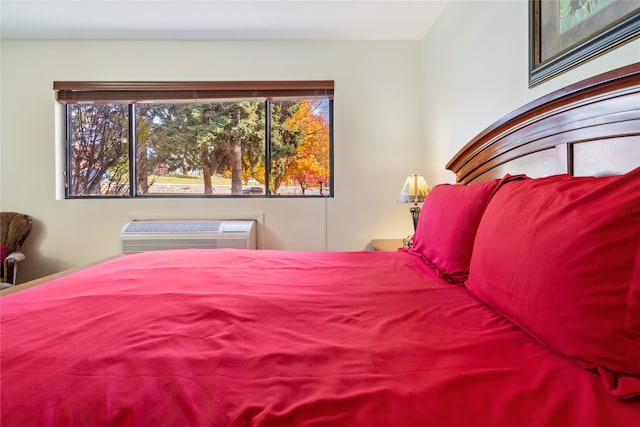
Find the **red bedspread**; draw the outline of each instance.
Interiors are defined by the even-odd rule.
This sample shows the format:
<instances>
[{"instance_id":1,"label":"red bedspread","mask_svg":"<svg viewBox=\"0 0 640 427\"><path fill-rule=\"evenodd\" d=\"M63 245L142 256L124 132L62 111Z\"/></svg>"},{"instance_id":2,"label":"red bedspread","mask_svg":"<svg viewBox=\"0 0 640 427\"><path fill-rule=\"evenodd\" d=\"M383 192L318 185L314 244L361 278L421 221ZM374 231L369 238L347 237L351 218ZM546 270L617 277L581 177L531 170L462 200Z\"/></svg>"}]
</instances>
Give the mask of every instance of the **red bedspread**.
<instances>
[{"instance_id":1,"label":"red bedspread","mask_svg":"<svg viewBox=\"0 0 640 427\"><path fill-rule=\"evenodd\" d=\"M358 252L334 253L224 250L220 249L153 252L117 258L72 275L1 298L1 426L367 426L512 426L516 427L593 426L640 426L640 399L620 402L608 395L597 376L557 356L472 297L464 288L442 281L416 257L405 253Z\"/></svg>"}]
</instances>

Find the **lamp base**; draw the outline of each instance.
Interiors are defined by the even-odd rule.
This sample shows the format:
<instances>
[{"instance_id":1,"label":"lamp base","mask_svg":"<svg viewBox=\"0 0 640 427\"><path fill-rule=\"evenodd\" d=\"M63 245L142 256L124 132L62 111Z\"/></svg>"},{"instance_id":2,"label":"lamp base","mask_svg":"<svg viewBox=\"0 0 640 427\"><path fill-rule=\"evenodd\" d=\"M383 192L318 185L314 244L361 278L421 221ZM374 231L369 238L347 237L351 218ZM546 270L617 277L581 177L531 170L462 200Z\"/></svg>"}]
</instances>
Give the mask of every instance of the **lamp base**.
<instances>
[{"instance_id":1,"label":"lamp base","mask_svg":"<svg viewBox=\"0 0 640 427\"><path fill-rule=\"evenodd\" d=\"M417 225L421 208L416 204L411 208L410 209L410 214L411 212L413 222L414 230L415 232L417 229Z\"/></svg>"}]
</instances>

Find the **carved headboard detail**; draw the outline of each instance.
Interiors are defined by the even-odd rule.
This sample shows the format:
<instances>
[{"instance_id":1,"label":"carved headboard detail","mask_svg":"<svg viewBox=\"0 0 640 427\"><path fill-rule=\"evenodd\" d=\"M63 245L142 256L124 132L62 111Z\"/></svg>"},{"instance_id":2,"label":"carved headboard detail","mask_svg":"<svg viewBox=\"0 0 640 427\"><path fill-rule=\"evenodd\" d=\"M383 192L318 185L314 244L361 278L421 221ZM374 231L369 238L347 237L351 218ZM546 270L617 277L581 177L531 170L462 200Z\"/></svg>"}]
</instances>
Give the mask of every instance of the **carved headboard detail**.
<instances>
[{"instance_id":1,"label":"carved headboard detail","mask_svg":"<svg viewBox=\"0 0 640 427\"><path fill-rule=\"evenodd\" d=\"M607 175L623 173L640 166L640 62L584 80L549 94L522 107L493 124L464 146L446 166L456 174L456 182L464 184L501 177L506 173L516 174L525 173L533 178L561 173L569 173L577 176L592 175Z\"/></svg>"}]
</instances>

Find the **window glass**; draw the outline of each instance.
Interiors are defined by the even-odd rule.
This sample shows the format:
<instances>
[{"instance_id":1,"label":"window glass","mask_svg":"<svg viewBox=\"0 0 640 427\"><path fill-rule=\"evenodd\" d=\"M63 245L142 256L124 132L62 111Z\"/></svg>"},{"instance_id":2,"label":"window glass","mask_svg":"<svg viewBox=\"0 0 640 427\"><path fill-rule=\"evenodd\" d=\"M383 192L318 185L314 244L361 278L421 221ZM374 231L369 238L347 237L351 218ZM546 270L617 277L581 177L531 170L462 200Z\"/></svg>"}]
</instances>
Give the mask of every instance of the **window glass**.
<instances>
[{"instance_id":1,"label":"window glass","mask_svg":"<svg viewBox=\"0 0 640 427\"><path fill-rule=\"evenodd\" d=\"M77 104L68 106L67 112L69 125L68 134L68 161L69 193L76 196L99 195L129 195L129 147L128 124L128 106L120 104L98 104L92 105Z\"/></svg>"},{"instance_id":2,"label":"window glass","mask_svg":"<svg viewBox=\"0 0 640 427\"><path fill-rule=\"evenodd\" d=\"M329 100L325 99L315 100L277 101L272 103L271 172L270 189L273 194L300 195L324 195L329 189L330 136L329 131Z\"/></svg>"},{"instance_id":3,"label":"window glass","mask_svg":"<svg viewBox=\"0 0 640 427\"><path fill-rule=\"evenodd\" d=\"M113 102L103 99L92 102L86 92L71 92L64 95L83 97L79 100L66 99L67 147L67 197L160 197L164 196L237 197L294 197L333 196L332 181L332 96L278 96L273 98L253 99L169 101Z\"/></svg>"},{"instance_id":4,"label":"window glass","mask_svg":"<svg viewBox=\"0 0 640 427\"><path fill-rule=\"evenodd\" d=\"M265 135L264 102L233 102L170 104L136 104L137 194L142 195L166 194L181 195L247 195L264 194L264 171Z\"/></svg>"}]
</instances>

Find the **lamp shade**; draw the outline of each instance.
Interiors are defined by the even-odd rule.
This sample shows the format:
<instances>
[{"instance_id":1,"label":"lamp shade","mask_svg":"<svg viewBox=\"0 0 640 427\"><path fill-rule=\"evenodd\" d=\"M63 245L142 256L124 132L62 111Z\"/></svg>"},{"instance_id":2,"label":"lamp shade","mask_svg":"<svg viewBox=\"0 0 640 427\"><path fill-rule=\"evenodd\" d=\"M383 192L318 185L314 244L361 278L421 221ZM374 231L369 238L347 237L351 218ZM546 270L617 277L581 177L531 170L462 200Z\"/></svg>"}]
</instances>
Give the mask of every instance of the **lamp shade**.
<instances>
[{"instance_id":1,"label":"lamp shade","mask_svg":"<svg viewBox=\"0 0 640 427\"><path fill-rule=\"evenodd\" d=\"M424 176L417 174L412 174L407 177L401 191L398 201L398 203L422 203L429 192L429 188Z\"/></svg>"}]
</instances>

